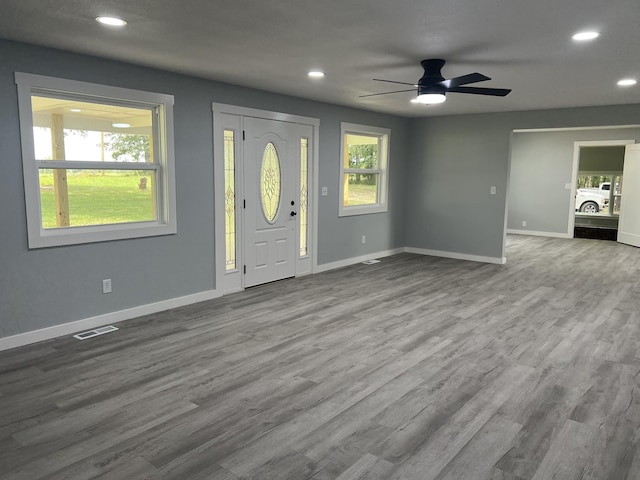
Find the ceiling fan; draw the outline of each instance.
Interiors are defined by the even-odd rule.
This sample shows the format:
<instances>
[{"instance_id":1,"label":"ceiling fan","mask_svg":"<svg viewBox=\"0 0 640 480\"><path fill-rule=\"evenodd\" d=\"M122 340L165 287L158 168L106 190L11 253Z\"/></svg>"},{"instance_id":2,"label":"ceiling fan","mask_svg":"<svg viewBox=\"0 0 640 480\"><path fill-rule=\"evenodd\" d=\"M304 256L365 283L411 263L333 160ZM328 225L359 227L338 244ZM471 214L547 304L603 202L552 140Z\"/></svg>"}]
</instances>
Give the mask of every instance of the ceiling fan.
<instances>
[{"instance_id":1,"label":"ceiling fan","mask_svg":"<svg viewBox=\"0 0 640 480\"><path fill-rule=\"evenodd\" d=\"M419 62L424 70L424 74L419 80L417 84L379 79L372 79L375 81L405 85L409 85L414 88L366 95L361 95L360 98L412 91L417 91L417 96L415 101L425 104L435 104L444 102L446 99L446 93L450 92L494 96L506 96L512 91L508 89L469 87L464 85L491 80L491 78L479 73L473 73L449 79L445 79L441 74L441 70L445 63L445 60L439 59L426 59Z\"/></svg>"}]
</instances>

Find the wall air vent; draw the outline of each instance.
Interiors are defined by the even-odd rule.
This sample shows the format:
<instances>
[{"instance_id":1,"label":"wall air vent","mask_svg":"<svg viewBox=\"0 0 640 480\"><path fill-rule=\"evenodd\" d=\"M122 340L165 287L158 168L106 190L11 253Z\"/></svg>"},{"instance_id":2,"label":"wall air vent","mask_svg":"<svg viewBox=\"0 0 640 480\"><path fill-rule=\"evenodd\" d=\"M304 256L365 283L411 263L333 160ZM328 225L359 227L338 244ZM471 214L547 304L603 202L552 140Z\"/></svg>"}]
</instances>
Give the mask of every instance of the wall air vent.
<instances>
[{"instance_id":1,"label":"wall air vent","mask_svg":"<svg viewBox=\"0 0 640 480\"><path fill-rule=\"evenodd\" d=\"M72 336L77 339L82 340L90 338L108 333L119 330L118 328L110 325L111 326L106 326L98 328L93 330L80 333Z\"/></svg>"}]
</instances>

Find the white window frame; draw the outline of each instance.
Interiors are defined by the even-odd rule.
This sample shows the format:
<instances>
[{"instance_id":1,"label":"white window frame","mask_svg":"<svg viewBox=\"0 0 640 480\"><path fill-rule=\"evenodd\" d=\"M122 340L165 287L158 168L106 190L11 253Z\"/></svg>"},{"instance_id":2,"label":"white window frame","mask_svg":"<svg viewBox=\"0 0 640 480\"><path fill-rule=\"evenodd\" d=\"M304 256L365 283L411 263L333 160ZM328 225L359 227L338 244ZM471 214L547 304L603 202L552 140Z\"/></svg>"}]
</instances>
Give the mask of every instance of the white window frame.
<instances>
[{"instance_id":1,"label":"white window frame","mask_svg":"<svg viewBox=\"0 0 640 480\"><path fill-rule=\"evenodd\" d=\"M391 129L341 122L339 194L339 217L357 215L379 213L388 211L388 176ZM344 164L345 152L345 134L373 136L378 136L378 169L353 169L345 168ZM344 175L349 173L376 174L379 176L378 187L377 203L373 204L348 206L344 205Z\"/></svg>"},{"instance_id":2,"label":"white window frame","mask_svg":"<svg viewBox=\"0 0 640 480\"><path fill-rule=\"evenodd\" d=\"M176 209L173 110L174 99L172 95L154 93L51 77L16 72L15 79L17 85L22 149L22 156L28 236L29 249L171 234L177 233ZM130 163L100 164L120 170L136 170L147 169L156 173L156 220L91 226L75 226L46 229L42 228L39 176L38 170L42 163L36 160L33 130L33 118L31 100L32 95L41 95L67 99L151 109L156 113L154 153L157 159L151 164ZM95 162L74 162L73 168L95 168ZM64 161L47 161L46 166L65 167Z\"/></svg>"}]
</instances>

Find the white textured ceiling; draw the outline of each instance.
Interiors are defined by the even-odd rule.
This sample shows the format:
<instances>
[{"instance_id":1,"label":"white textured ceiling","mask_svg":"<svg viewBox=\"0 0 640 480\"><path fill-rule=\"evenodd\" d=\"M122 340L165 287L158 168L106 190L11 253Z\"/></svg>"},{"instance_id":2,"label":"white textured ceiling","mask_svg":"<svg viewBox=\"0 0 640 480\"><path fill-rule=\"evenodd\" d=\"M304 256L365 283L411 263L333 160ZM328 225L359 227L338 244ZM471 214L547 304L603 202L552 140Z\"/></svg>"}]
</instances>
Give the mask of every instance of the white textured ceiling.
<instances>
[{"instance_id":1,"label":"white textured ceiling","mask_svg":"<svg viewBox=\"0 0 640 480\"><path fill-rule=\"evenodd\" d=\"M0 0L0 37L130 62L284 94L406 116L421 116L633 103L640 103L640 86L622 89L615 84L622 76L640 78L640 4L635 0L216 0ZM446 58L443 74L447 78L478 71L494 79L476 86L514 89L508 97L502 98L449 93L444 105L428 106L410 104L411 92L363 99L357 96L398 89L391 85L371 81L372 77L415 83L423 72L418 61L427 58ZM117 15L129 21L123 29L106 28L93 21L97 15ZM598 29L602 35L592 43L576 44L570 35L582 29ZM310 80L305 73L314 67L327 72L323 80Z\"/></svg>"}]
</instances>

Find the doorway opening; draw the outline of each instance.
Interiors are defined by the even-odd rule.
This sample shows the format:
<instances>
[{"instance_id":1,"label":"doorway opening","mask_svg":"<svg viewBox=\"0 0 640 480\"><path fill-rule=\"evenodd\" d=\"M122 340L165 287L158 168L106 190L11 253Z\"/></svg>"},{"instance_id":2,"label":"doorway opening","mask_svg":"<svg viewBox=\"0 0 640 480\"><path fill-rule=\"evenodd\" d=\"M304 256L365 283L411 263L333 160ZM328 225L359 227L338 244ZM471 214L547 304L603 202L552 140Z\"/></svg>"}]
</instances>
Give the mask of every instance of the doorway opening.
<instances>
[{"instance_id":1,"label":"doorway opening","mask_svg":"<svg viewBox=\"0 0 640 480\"><path fill-rule=\"evenodd\" d=\"M577 145L578 153L578 169L576 183L574 215L574 237L608 240L616 241L617 235L622 191L625 145Z\"/></svg>"}]
</instances>

